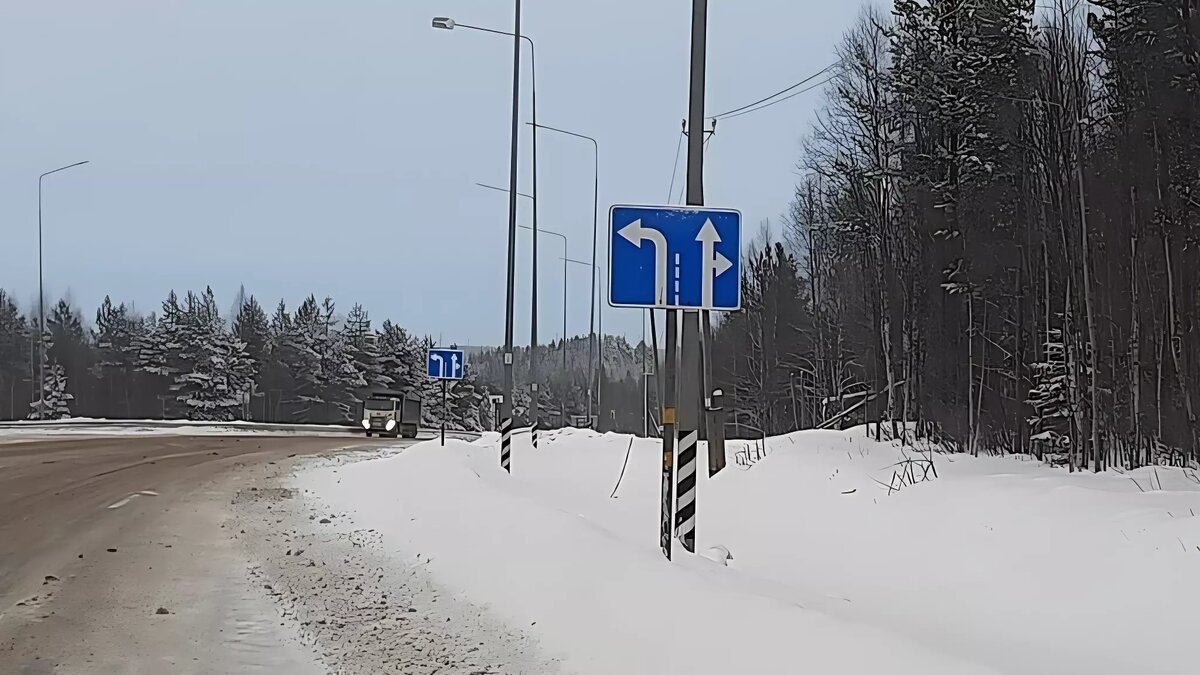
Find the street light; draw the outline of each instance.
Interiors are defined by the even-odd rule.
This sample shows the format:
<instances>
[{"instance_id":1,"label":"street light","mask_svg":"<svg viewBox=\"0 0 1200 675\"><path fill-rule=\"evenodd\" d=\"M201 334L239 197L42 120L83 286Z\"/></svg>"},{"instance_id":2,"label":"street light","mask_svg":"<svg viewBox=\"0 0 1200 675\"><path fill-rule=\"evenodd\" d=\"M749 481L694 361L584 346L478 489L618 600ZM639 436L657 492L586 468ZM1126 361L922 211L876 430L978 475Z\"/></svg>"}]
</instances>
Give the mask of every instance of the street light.
<instances>
[{"instance_id":1,"label":"street light","mask_svg":"<svg viewBox=\"0 0 1200 675\"><path fill-rule=\"evenodd\" d=\"M42 189L43 179L47 176L62 171L89 163L88 159L43 173L39 176L38 193L38 262L39 284L39 349L40 365L39 384L40 388L39 397L39 407L38 420L45 420L45 364L46 360L45 345L44 286L43 267L43 236L42 213Z\"/></svg>"},{"instance_id":2,"label":"street light","mask_svg":"<svg viewBox=\"0 0 1200 675\"><path fill-rule=\"evenodd\" d=\"M592 268L592 285L593 291L592 306L596 308L596 300L595 291L597 277L602 275L603 266L599 266L594 262L590 263L575 259L565 258L567 262ZM601 348L599 356L599 367L596 372L595 391L596 395L595 406L599 411L600 401L600 381L603 371L603 351ZM601 346L603 343L602 303L593 315L593 320L598 319L598 330ZM588 405L589 424L592 416L592 388L589 382ZM597 412L597 420L603 417Z\"/></svg>"},{"instance_id":3,"label":"street light","mask_svg":"<svg viewBox=\"0 0 1200 675\"><path fill-rule=\"evenodd\" d=\"M510 32L459 23L448 17L436 17L431 21L434 28L449 30L460 28L510 37L514 37L514 59L509 207L508 296L506 319L505 391L506 398L501 416L511 420L512 376L512 354L513 350L512 327L514 311L515 279L516 214L518 158L520 41L525 40L530 47L532 116L535 129L532 135L533 215L532 276L530 370L531 390L531 435L534 448L538 443L537 341L537 241L538 211L536 198L538 178L537 166L536 65L534 41L520 32L521 6L520 0L515 0L515 15L514 30Z\"/></svg>"},{"instance_id":4,"label":"street light","mask_svg":"<svg viewBox=\"0 0 1200 675\"><path fill-rule=\"evenodd\" d=\"M521 225L523 229L534 230L534 239L539 234L561 237L563 245L563 292L562 345L562 367L564 375L568 372L567 345L566 341L568 308L568 300L567 257L569 245L567 237L559 232L543 229L539 231L529 226ZM564 396L560 402L560 413L562 425L566 427L566 400Z\"/></svg>"},{"instance_id":5,"label":"street light","mask_svg":"<svg viewBox=\"0 0 1200 675\"><path fill-rule=\"evenodd\" d=\"M568 261L566 258L569 246L567 237L561 233L546 229L536 230L532 227L520 224L520 229L534 230L536 234L542 234L560 237L563 242L563 276L563 323L562 327L563 345L563 372L566 373L568 369L567 362L566 342L568 307L567 265ZM488 189L508 193L506 189L477 182L476 186ZM565 427L566 421L566 406L564 397L561 407L562 420ZM534 199L531 195L518 192L518 196L530 199Z\"/></svg>"},{"instance_id":6,"label":"street light","mask_svg":"<svg viewBox=\"0 0 1200 675\"><path fill-rule=\"evenodd\" d=\"M513 51L513 86L511 112L508 240L507 261L506 306L504 366L504 398L501 405L501 444L500 463L505 472L510 472L513 389L513 343L515 288L515 253L517 233L517 202L519 115L520 70L521 22L521 0L514 0L514 27L511 33L461 24L446 17L435 18L432 23L433 27L450 30L460 26L467 29L512 36L514 40ZM531 39L525 38L531 46L531 67L533 63ZM536 169L534 169L534 183L536 192ZM536 307L533 315L536 326ZM531 351L531 364L535 362ZM536 167L536 151L533 159ZM534 219L536 225L536 201Z\"/></svg>"},{"instance_id":7,"label":"street light","mask_svg":"<svg viewBox=\"0 0 1200 675\"><path fill-rule=\"evenodd\" d=\"M534 127L590 141L593 145L594 153L594 189L593 212L592 254L592 266L595 271L597 258L598 218L598 142L592 137L558 128L537 124L535 120L532 124ZM591 317L589 343L589 370L594 369L597 313L596 303L597 299L596 277L593 273L591 295ZM596 388L596 398L599 399L599 379L602 369L602 364L598 371L589 372L589 381L593 380ZM589 382L588 409L589 421L592 414L592 382Z\"/></svg>"}]
</instances>

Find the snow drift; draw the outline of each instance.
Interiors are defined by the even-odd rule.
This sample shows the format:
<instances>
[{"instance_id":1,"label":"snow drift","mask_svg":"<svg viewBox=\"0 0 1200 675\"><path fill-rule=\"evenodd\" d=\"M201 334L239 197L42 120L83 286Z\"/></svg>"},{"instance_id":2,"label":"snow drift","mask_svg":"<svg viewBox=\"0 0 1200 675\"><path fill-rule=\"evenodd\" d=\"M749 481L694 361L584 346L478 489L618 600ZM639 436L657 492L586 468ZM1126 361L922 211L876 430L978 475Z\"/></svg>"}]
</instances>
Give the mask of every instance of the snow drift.
<instances>
[{"instance_id":1,"label":"snow drift","mask_svg":"<svg viewBox=\"0 0 1200 675\"><path fill-rule=\"evenodd\" d=\"M538 451L517 436L511 477L499 470L495 435L467 442L426 443L384 459L307 471L295 480L333 508L353 514L359 526L378 529L392 555L411 561L420 553L438 580L493 608L499 617L532 632L567 669L583 673L1066 673L1191 673L1200 587L1200 483L1178 469L1146 469L1128 474L1073 475L1020 459L934 456L938 477L893 490L897 464L910 455L896 445L872 441L861 430L807 431L768 440L765 457L748 469L735 465L698 487L698 556L687 555L676 543L676 562L664 561L657 544L660 450L658 442L572 430L548 434ZM610 497L628 451L629 465L614 499ZM749 448L733 442L730 456Z\"/></svg>"}]
</instances>

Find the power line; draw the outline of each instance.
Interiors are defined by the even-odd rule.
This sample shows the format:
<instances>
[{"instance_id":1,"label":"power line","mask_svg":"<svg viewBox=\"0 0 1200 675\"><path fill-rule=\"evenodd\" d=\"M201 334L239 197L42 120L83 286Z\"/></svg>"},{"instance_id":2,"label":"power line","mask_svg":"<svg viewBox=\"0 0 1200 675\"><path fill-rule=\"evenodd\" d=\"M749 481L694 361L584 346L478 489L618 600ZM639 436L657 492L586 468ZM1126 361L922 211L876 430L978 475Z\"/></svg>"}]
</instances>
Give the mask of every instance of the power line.
<instances>
[{"instance_id":1,"label":"power line","mask_svg":"<svg viewBox=\"0 0 1200 675\"><path fill-rule=\"evenodd\" d=\"M671 180L666 204L670 204L674 191L674 187L676 180L683 138L684 138L685 133L681 130L678 140Z\"/></svg>"},{"instance_id":2,"label":"power line","mask_svg":"<svg viewBox=\"0 0 1200 675\"><path fill-rule=\"evenodd\" d=\"M794 92L785 97L773 100L757 107L750 108L726 115L719 119L731 119L743 115L759 111L794 97L825 85L834 80L836 76L832 76L821 81Z\"/></svg>"},{"instance_id":3,"label":"power line","mask_svg":"<svg viewBox=\"0 0 1200 675\"><path fill-rule=\"evenodd\" d=\"M748 109L776 98L793 90L817 78L826 73L838 65L841 61L836 61L817 72L795 83L784 89L756 101L725 112L710 116L712 118L721 118L732 116Z\"/></svg>"}]
</instances>

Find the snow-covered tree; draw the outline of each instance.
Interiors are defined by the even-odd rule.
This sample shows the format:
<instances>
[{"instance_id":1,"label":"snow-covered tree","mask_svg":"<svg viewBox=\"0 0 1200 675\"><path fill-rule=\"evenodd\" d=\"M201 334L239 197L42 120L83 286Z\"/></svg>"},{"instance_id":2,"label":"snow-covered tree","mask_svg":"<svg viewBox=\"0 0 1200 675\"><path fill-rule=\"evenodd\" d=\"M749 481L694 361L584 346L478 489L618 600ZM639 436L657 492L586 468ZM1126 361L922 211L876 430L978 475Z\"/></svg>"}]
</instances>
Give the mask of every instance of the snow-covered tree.
<instances>
[{"instance_id":1,"label":"snow-covered tree","mask_svg":"<svg viewBox=\"0 0 1200 675\"><path fill-rule=\"evenodd\" d=\"M341 339L348 351L358 373L365 383L355 394L360 401L370 395L371 390L390 388L394 381L385 371L392 358L385 359L379 350L379 337L371 328L371 322L367 312L360 304L355 304L344 321L341 331Z\"/></svg>"},{"instance_id":2,"label":"snow-covered tree","mask_svg":"<svg viewBox=\"0 0 1200 675\"><path fill-rule=\"evenodd\" d=\"M246 351L246 344L228 331L220 318L211 288L207 288L203 296L197 297L189 292L185 303L184 348L180 354L186 366L176 375L174 391L188 419L229 421L240 417L243 413L253 374L253 364Z\"/></svg>"},{"instance_id":3,"label":"snow-covered tree","mask_svg":"<svg viewBox=\"0 0 1200 675\"><path fill-rule=\"evenodd\" d=\"M318 305L314 296L308 296L289 319L281 306L273 325L273 352L289 376L283 402L293 409L302 419L313 421L344 421L356 414L358 401L354 393L365 387L366 382L357 369L350 350L341 332L337 330L332 299Z\"/></svg>"},{"instance_id":4,"label":"snow-covered tree","mask_svg":"<svg viewBox=\"0 0 1200 675\"><path fill-rule=\"evenodd\" d=\"M262 392L268 366L271 335L267 317L263 309L254 296L250 295L242 301L233 323L232 330L234 336L245 344L246 355L249 360L251 383L251 398L247 418L259 415L261 419L266 419L266 392ZM262 404L255 403L255 399L261 400Z\"/></svg>"},{"instance_id":5,"label":"snow-covered tree","mask_svg":"<svg viewBox=\"0 0 1200 675\"><path fill-rule=\"evenodd\" d=\"M1032 364L1032 387L1027 401L1035 413L1028 420L1031 430L1031 439L1038 454L1051 453L1057 454L1059 450L1067 447L1074 435L1071 430L1072 416L1069 394L1071 379L1066 352L1066 347L1061 329L1052 328L1043 347L1044 360Z\"/></svg>"},{"instance_id":6,"label":"snow-covered tree","mask_svg":"<svg viewBox=\"0 0 1200 675\"><path fill-rule=\"evenodd\" d=\"M47 364L45 370L45 386L41 399L30 404L31 410L28 419L63 419L71 416L70 406L75 397L68 391L68 384L66 372L62 365L57 363Z\"/></svg>"},{"instance_id":7,"label":"snow-covered tree","mask_svg":"<svg viewBox=\"0 0 1200 675\"><path fill-rule=\"evenodd\" d=\"M95 351L95 362L94 371L97 377L107 385L102 391L106 402L104 416L112 416L122 414L129 416L131 412L130 390L133 384L133 376L139 351L134 339L139 335L141 321L130 313L124 303L115 306L110 297L106 296L96 314L95 327L91 333Z\"/></svg>"}]
</instances>

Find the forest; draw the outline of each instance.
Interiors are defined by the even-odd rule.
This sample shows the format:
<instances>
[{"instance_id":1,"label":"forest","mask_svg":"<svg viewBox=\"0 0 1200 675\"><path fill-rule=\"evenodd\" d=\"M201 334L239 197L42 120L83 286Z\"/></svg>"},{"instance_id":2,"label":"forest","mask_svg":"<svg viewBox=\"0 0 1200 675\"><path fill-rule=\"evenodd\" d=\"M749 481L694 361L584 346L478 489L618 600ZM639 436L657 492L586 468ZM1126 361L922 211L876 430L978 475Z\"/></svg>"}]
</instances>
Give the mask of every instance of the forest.
<instances>
[{"instance_id":1,"label":"forest","mask_svg":"<svg viewBox=\"0 0 1200 675\"><path fill-rule=\"evenodd\" d=\"M804 137L795 196L776 241L766 236L748 253L743 276L744 311L721 319L714 341L716 381L734 394L733 416L770 433L859 419L885 420L871 429L908 441L921 437L961 452L1030 453L1076 470L1200 461L1196 422L1200 377L1200 248L1200 3L1195 0L1059 0L1037 5L1027 0L896 0L890 13L868 7L844 35L823 83L824 103Z\"/></svg>"},{"instance_id":2,"label":"forest","mask_svg":"<svg viewBox=\"0 0 1200 675\"><path fill-rule=\"evenodd\" d=\"M292 311L281 300L269 315L255 297L240 289L225 320L211 289L179 295L171 290L158 311L144 314L106 297L90 320L66 298L50 305L46 311L45 360L39 360L38 312L22 312L12 295L0 288L0 420L79 417L135 419L247 420L292 423L356 423L363 399L378 390L408 390L422 396L424 424L469 430L493 429L494 411L487 396L501 391L501 350L467 346L468 376L450 386L444 410L440 383L425 376L426 351L436 344L431 337L415 335L388 319L375 327L366 309L355 303L343 316L332 299L308 296ZM632 347L619 335L601 340L604 368L593 371L599 394L593 401L601 429L643 431L643 359L651 358L644 347ZM544 427L560 426L563 412L569 417L587 414L589 340L585 336L543 345L538 353L542 368L539 417ZM529 424L529 349L524 347L515 351L515 414L519 425ZM44 368L45 396L37 394Z\"/></svg>"},{"instance_id":3,"label":"forest","mask_svg":"<svg viewBox=\"0 0 1200 675\"><path fill-rule=\"evenodd\" d=\"M426 423L441 424L441 388L425 377L425 350L433 343L386 320L375 330L366 311L357 304L341 317L332 298L319 302L311 295L291 312L281 300L269 316L254 296L239 291L228 323L222 318L212 290L179 296L172 290L156 313L141 314L106 297L90 322L67 299L59 300L46 311L45 358L39 363L38 313L23 314L11 296L0 289L0 419L86 417L340 423L351 421L360 414L361 400L375 390L412 389L423 395ZM465 429L477 429L490 421L482 393L469 378L456 384L448 398L450 418ZM37 395L44 368L45 396Z\"/></svg>"}]
</instances>

